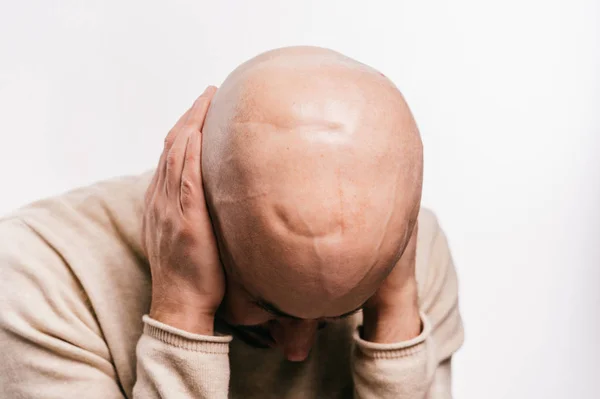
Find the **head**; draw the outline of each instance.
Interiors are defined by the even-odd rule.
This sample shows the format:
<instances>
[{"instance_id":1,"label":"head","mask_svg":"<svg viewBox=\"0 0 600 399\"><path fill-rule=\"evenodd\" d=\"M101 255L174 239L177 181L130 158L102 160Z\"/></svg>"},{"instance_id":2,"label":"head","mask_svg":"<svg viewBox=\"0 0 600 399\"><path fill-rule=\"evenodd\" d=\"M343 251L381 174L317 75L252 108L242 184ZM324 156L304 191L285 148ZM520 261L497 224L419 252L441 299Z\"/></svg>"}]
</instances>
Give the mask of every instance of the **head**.
<instances>
[{"instance_id":1,"label":"head","mask_svg":"<svg viewBox=\"0 0 600 399\"><path fill-rule=\"evenodd\" d=\"M214 96L203 130L203 176L207 200L227 278L227 291L219 316L256 345L280 346L289 360L303 360L308 354L320 326L329 321L351 315L375 292L402 254L419 210L422 176L422 146L417 128L404 98L391 81L374 69L331 50L312 47L290 47L264 53L243 64L231 73Z\"/></svg>"}]
</instances>

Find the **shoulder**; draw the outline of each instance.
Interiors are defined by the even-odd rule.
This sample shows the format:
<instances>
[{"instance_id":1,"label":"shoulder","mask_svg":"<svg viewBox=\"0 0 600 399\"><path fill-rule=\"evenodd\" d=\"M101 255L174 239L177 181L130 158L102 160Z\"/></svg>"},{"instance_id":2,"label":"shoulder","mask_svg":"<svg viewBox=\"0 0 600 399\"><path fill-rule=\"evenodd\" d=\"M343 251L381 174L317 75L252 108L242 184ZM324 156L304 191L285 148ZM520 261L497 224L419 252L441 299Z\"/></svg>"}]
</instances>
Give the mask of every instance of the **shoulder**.
<instances>
[{"instance_id":1,"label":"shoulder","mask_svg":"<svg viewBox=\"0 0 600 399\"><path fill-rule=\"evenodd\" d=\"M0 300L3 310L13 310L13 316L35 316L36 310L43 303L49 303L65 292L71 292L71 300L77 298L77 302L86 307L87 301L74 275L59 252L21 218L17 217L13 217L0 220Z\"/></svg>"},{"instance_id":2,"label":"shoulder","mask_svg":"<svg viewBox=\"0 0 600 399\"><path fill-rule=\"evenodd\" d=\"M49 246L47 242L26 223L23 218L16 216L12 216L7 218L0 220L0 272L4 278L0 279L0 286L9 285L16 282L14 279L16 275L29 275L29 280L36 280L40 278L47 277L49 273L59 272L58 277L65 277L59 273L64 269L64 264L60 256ZM6 290L0 290L1 294L6 294Z\"/></svg>"},{"instance_id":3,"label":"shoulder","mask_svg":"<svg viewBox=\"0 0 600 399\"><path fill-rule=\"evenodd\" d=\"M122 299L115 291L125 296L148 291L149 272L143 263L139 241L140 226L138 192L143 199L146 175L113 179L77 189L61 195L41 200L26 206L0 220L0 305L4 311L0 315L0 329L17 329L36 320L35 325L44 330L54 317L65 320L79 319L92 333L100 335L95 306L111 303L107 298ZM141 299L136 305L141 308L146 303Z\"/></svg>"},{"instance_id":4,"label":"shoulder","mask_svg":"<svg viewBox=\"0 0 600 399\"><path fill-rule=\"evenodd\" d=\"M139 175L124 176L103 180L89 185L76 188L62 194L42 199L24 206L1 220L0 223L7 222L11 225L17 223L15 219L19 220L40 236L58 246L60 241L65 241L66 250L76 245L83 246L90 245L95 246L101 243L106 247L109 242L119 241L119 245L125 245L137 256L141 256L140 234L145 192L152 176L152 170Z\"/></svg>"},{"instance_id":5,"label":"shoulder","mask_svg":"<svg viewBox=\"0 0 600 399\"><path fill-rule=\"evenodd\" d=\"M32 204L0 220L0 345L0 350L16 360L20 352L37 350L53 356L79 361L99 369L112 378L116 368L122 374L124 386L132 388L135 374L135 343L141 334L141 317L148 307L150 291L150 274L139 248L139 234L141 221L137 217L139 205L132 195L142 183L135 178L104 182ZM47 359L41 356L38 364L16 362L12 369L19 373L34 366L43 368ZM0 386L3 380L1 375L4 369L0 365Z\"/></svg>"},{"instance_id":6,"label":"shoulder","mask_svg":"<svg viewBox=\"0 0 600 399\"><path fill-rule=\"evenodd\" d=\"M20 337L28 342L41 346L48 344L54 348L61 338L63 342L68 342L66 331L79 330L84 331L89 343L95 341L94 349L101 348L101 332L95 320L91 304L85 292L59 252L34 230L22 218L12 217L0 221L0 305L2 309L0 313L0 347L5 353L10 349L6 347L14 337ZM107 353L99 349L97 353L107 358ZM55 337L50 341L48 337Z\"/></svg>"},{"instance_id":7,"label":"shoulder","mask_svg":"<svg viewBox=\"0 0 600 399\"><path fill-rule=\"evenodd\" d=\"M101 182L31 204L0 220L0 299L12 306L23 307L31 306L32 311L42 302L63 301L79 308L70 310L78 315L99 312L109 308L112 317L124 316L125 311L135 307L135 315L141 315L145 308L149 291L150 274L141 247L141 215L143 211L143 198L151 174L147 173L142 175L122 177ZM31 296L6 294L7 292L30 292ZM120 301L121 305L118 309L112 306ZM130 305L126 310L122 304ZM67 310L65 306L56 309ZM90 301L94 302L93 310Z\"/></svg>"}]
</instances>

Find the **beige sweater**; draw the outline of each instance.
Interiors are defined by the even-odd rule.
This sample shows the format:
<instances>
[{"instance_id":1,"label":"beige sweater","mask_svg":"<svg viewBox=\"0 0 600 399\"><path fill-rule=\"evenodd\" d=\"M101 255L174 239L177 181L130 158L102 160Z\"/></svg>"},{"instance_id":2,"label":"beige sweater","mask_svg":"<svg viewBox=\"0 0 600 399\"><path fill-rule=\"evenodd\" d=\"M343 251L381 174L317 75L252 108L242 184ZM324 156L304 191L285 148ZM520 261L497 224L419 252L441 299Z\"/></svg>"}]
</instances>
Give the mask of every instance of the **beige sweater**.
<instances>
[{"instance_id":1,"label":"beige sweater","mask_svg":"<svg viewBox=\"0 0 600 399\"><path fill-rule=\"evenodd\" d=\"M228 335L227 327L217 326L224 335L212 337L191 334L160 323L144 316L149 310L151 286L149 267L140 247L140 231L143 195L151 176L146 175L114 179L35 203L0 220L0 398L83 398L87 399L132 398L395 398L450 398L450 357L463 343L463 330L458 308L456 275L445 237L430 210L421 210L417 257L417 275L424 328L420 336L410 341L391 344L376 344L361 340L356 332L361 316L331 324L322 331L307 360L300 363L287 362L278 350L252 348Z\"/></svg>"}]
</instances>

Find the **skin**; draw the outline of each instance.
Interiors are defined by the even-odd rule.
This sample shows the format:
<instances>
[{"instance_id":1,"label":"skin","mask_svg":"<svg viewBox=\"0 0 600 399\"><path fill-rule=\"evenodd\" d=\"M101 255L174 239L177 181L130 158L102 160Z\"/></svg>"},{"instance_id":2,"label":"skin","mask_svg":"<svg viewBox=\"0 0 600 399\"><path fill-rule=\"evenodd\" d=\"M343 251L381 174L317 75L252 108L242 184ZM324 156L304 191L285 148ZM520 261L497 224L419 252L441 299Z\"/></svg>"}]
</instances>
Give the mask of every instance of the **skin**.
<instances>
[{"instance_id":1,"label":"skin","mask_svg":"<svg viewBox=\"0 0 600 399\"><path fill-rule=\"evenodd\" d=\"M215 317L227 322L245 341L258 346L280 347L289 360L300 361L307 357L320 326L362 307L364 320L363 338L375 342L397 342L415 337L420 331L414 265L422 175L422 147L417 128L406 102L395 86L378 71L330 50L311 47L292 47L261 54L233 71L218 91L210 86L170 131L154 178L147 191L144 224L144 241L152 271L153 285L151 317L190 332L212 334Z\"/></svg>"}]
</instances>

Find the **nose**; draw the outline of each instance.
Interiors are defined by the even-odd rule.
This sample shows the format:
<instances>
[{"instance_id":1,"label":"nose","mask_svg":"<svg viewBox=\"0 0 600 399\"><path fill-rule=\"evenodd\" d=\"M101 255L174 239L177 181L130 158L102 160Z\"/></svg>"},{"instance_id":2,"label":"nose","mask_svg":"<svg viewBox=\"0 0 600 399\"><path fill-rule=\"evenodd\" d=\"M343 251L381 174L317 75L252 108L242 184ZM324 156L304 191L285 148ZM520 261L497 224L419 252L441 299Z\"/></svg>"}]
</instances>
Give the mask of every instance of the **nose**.
<instances>
[{"instance_id":1,"label":"nose","mask_svg":"<svg viewBox=\"0 0 600 399\"><path fill-rule=\"evenodd\" d=\"M289 361L300 362L306 359L315 340L318 327L318 322L315 320L277 320L270 323L270 333L277 345L282 348L285 356Z\"/></svg>"}]
</instances>

